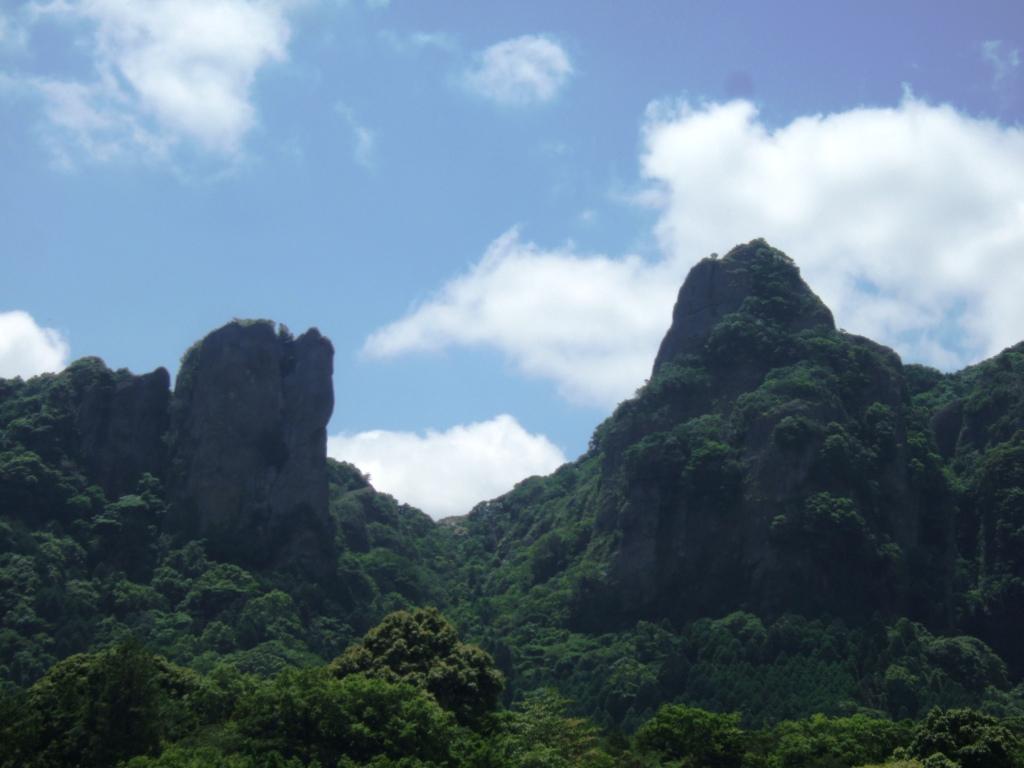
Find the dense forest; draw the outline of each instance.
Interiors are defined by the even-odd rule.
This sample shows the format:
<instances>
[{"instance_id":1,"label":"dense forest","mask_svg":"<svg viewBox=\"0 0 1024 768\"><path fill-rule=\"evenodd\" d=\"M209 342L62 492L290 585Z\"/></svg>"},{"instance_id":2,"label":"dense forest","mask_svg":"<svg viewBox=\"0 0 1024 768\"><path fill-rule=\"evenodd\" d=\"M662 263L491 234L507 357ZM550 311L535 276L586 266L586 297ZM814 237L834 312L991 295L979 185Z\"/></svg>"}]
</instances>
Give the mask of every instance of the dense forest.
<instances>
[{"instance_id":1,"label":"dense forest","mask_svg":"<svg viewBox=\"0 0 1024 768\"><path fill-rule=\"evenodd\" d=\"M0 766L685 766L793 768L800 766L1024 767L1024 342L957 374L902 363L894 351L841 330L787 256L758 240L696 264L684 284L650 378L598 428L580 459L441 523L375 489L358 468L326 458L326 429L333 406L331 343L313 329L297 337L269 321L233 321L187 350L173 387L163 368L141 377L86 357L57 374L0 381Z\"/></svg>"}]
</instances>

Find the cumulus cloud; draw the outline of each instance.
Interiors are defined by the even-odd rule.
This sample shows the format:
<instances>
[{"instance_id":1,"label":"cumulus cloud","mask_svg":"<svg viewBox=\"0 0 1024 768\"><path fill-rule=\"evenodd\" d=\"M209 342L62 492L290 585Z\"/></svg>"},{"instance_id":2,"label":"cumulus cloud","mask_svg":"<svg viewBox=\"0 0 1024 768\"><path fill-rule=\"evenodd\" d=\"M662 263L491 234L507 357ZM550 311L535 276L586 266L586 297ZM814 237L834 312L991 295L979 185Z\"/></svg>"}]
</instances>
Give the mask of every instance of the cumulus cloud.
<instances>
[{"instance_id":1,"label":"cumulus cloud","mask_svg":"<svg viewBox=\"0 0 1024 768\"><path fill-rule=\"evenodd\" d=\"M364 352L372 357L385 358L412 351L435 350L454 345L497 346L511 356L525 373L555 380L568 398L583 402L604 404L615 401L641 384L649 370L657 344L670 317L671 303L678 286L664 265L652 265L637 256L616 259L603 256L579 255L568 249L545 250L522 240L514 228L492 243L480 262L445 285L436 296L404 318L373 333L364 344Z\"/></svg>"},{"instance_id":2,"label":"cumulus cloud","mask_svg":"<svg viewBox=\"0 0 1024 768\"><path fill-rule=\"evenodd\" d=\"M687 265L703 254L761 235L796 259L809 283L833 309L840 325L890 344L908 358L949 368L970 362L1019 340L1024 328L1024 257L1024 130L968 117L947 106L932 106L907 96L897 108L863 108L835 114L803 117L774 130L765 127L752 103L740 101L694 109L686 105L662 105L651 110L645 134L644 175L657 183L665 195L658 232L668 259Z\"/></svg>"},{"instance_id":3,"label":"cumulus cloud","mask_svg":"<svg viewBox=\"0 0 1024 768\"><path fill-rule=\"evenodd\" d=\"M286 60L290 31L286 12L296 4L293 0L58 0L33 6L36 24L48 20L83 26L94 71L92 79L77 81L32 76L26 80L44 98L48 119L55 131L50 144L64 142L93 160L104 161L138 151L148 157L164 157L176 146L186 141L206 152L229 156L237 154L247 133L256 123L256 111L251 101L251 89L258 71L269 63ZM64 158L72 157L69 148L63 147Z\"/></svg>"},{"instance_id":4,"label":"cumulus cloud","mask_svg":"<svg viewBox=\"0 0 1024 768\"><path fill-rule=\"evenodd\" d=\"M529 433L510 415L500 415L491 420L452 427L445 431L428 431L423 435L407 432L379 431L335 435L328 439L328 454L336 459L351 462L370 475L374 487L425 511L436 519L468 512L475 504L510 490L516 482L527 476L549 473L566 461L562 452L543 435Z\"/></svg>"},{"instance_id":5,"label":"cumulus cloud","mask_svg":"<svg viewBox=\"0 0 1024 768\"><path fill-rule=\"evenodd\" d=\"M463 73L463 81L470 90L487 99L505 106L522 106L552 101L567 83L574 70L568 54L557 42L544 35L525 35L494 44L478 54L475 63Z\"/></svg>"},{"instance_id":6,"label":"cumulus cloud","mask_svg":"<svg viewBox=\"0 0 1024 768\"><path fill-rule=\"evenodd\" d=\"M570 249L546 249L521 241L515 230L496 239L479 262L406 316L370 335L364 347L368 355L382 357L457 345L499 348L525 372L553 380L569 398L611 405L643 382L670 317L673 298L689 267L705 255L762 236L794 257L811 285L834 310L839 325L893 346L907 359L953 369L998 351L1024 336L1024 156L1024 130L966 116L947 106L932 106L908 96L895 108L861 108L833 114L801 117L774 129L764 124L753 104L743 100L694 107L683 103L657 103L649 109L645 122L641 167L646 186L637 199L659 211L657 234L662 249L658 261L576 253Z\"/></svg>"},{"instance_id":7,"label":"cumulus cloud","mask_svg":"<svg viewBox=\"0 0 1024 768\"><path fill-rule=\"evenodd\" d=\"M62 335L55 329L40 327L27 312L17 311L0 312L0 378L12 378L18 376L26 378L42 373L59 371L68 364L69 345Z\"/></svg>"}]
</instances>

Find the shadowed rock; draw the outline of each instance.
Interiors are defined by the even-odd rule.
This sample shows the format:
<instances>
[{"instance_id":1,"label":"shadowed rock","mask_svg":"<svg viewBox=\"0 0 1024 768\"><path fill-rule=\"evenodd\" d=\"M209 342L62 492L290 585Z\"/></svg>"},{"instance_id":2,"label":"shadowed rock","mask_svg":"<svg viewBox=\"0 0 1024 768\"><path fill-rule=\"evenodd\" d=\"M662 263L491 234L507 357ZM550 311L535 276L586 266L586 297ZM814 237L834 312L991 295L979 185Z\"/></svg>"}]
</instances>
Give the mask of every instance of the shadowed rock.
<instances>
[{"instance_id":1,"label":"shadowed rock","mask_svg":"<svg viewBox=\"0 0 1024 768\"><path fill-rule=\"evenodd\" d=\"M804 282L792 260L760 239L697 263L684 282L649 383L600 428L592 447L601 455L601 492L596 498L594 540L604 549L602 570L582 578L574 590L571 624L586 629L633 625L638 619L671 619L682 622L739 608L771 616L789 612L862 620L874 614L911 616L941 626L950 622L954 543L952 494L923 435L911 435L912 406L901 361L893 351L866 339L837 331L830 311Z\"/></svg>"},{"instance_id":2,"label":"shadowed rock","mask_svg":"<svg viewBox=\"0 0 1024 768\"><path fill-rule=\"evenodd\" d=\"M253 566L294 566L308 573L328 568L333 537L328 511L328 484L326 460L326 426L333 408L332 368L334 347L314 328L295 339L283 327L277 331L271 321L235 321L209 334L186 353L177 379L171 413L171 456L170 483L172 527L188 537L204 537L213 556Z\"/></svg>"},{"instance_id":3,"label":"shadowed rock","mask_svg":"<svg viewBox=\"0 0 1024 768\"><path fill-rule=\"evenodd\" d=\"M722 258L713 257L705 258L692 268L680 289L674 309L671 326L663 340L654 364L654 374L667 362L686 354L701 354L714 327L727 315L741 310L746 302L755 300L763 303L765 310L774 314L782 327L791 332L815 328L834 330L833 315L801 278L799 270L789 257L759 239L744 245L737 246Z\"/></svg>"},{"instance_id":4,"label":"shadowed rock","mask_svg":"<svg viewBox=\"0 0 1024 768\"><path fill-rule=\"evenodd\" d=\"M146 375L134 375L124 370L112 372L103 367L101 373L82 389L75 419L81 460L89 473L111 499L134 491L143 473L159 475L164 466L165 448L163 437L167 428L170 378L165 368L159 368Z\"/></svg>"}]
</instances>

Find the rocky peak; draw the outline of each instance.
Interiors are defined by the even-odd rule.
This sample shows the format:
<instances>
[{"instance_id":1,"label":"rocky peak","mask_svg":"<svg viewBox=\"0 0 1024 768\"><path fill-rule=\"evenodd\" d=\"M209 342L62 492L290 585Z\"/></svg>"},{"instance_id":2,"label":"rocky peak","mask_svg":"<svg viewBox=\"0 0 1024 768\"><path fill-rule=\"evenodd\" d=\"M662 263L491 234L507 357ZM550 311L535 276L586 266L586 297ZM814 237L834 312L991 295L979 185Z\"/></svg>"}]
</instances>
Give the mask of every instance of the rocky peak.
<instances>
[{"instance_id":1,"label":"rocky peak","mask_svg":"<svg viewBox=\"0 0 1024 768\"><path fill-rule=\"evenodd\" d=\"M75 412L75 424L79 442L80 460L89 473L111 498L135 491L138 481L144 473L158 475L163 470L165 449L163 437L167 427L167 412L170 395L170 378L166 369L159 368L148 374L134 375L126 370L110 371L99 360L92 364L100 371L79 392L79 402Z\"/></svg>"},{"instance_id":2,"label":"rocky peak","mask_svg":"<svg viewBox=\"0 0 1024 768\"><path fill-rule=\"evenodd\" d=\"M650 382L600 427L592 444L601 464L601 492L593 506L596 540L610 552L600 576L581 580L570 615L575 627L606 627L614 617L625 626L642 619L670 617L679 622L738 608L766 615L827 613L860 619L877 612L948 624L953 570L952 498L927 437L916 421L902 363L894 352L867 339L836 331L831 313L805 283L793 261L759 239L696 264L684 282Z\"/></svg>"},{"instance_id":3,"label":"rocky peak","mask_svg":"<svg viewBox=\"0 0 1024 768\"><path fill-rule=\"evenodd\" d=\"M213 556L257 566L297 565L307 570L327 563L331 543L326 456L326 426L333 408L333 346L314 328L294 339L283 325L276 330L273 321L235 321L209 334L186 353L177 378L171 411L171 456L170 481L173 526L186 535L205 538Z\"/></svg>"},{"instance_id":4,"label":"rocky peak","mask_svg":"<svg viewBox=\"0 0 1024 768\"><path fill-rule=\"evenodd\" d=\"M681 288L673 311L672 324L661 345L654 366L654 374L666 363L687 354L700 355L712 331L725 316L736 312L753 313L761 319L782 325L793 332L810 328L835 329L832 314L801 278L799 270L790 258L760 238L737 246L720 258L714 255L702 260L691 269Z\"/></svg>"}]
</instances>

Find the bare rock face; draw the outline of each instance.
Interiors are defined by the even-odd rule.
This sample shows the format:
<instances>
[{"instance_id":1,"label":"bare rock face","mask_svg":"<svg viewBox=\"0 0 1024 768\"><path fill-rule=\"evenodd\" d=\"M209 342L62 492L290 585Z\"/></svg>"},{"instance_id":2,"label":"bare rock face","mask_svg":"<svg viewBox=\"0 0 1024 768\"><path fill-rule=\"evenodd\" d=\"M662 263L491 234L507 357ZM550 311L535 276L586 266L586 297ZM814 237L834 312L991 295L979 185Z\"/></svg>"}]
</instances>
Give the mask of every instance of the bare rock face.
<instances>
[{"instance_id":1,"label":"bare rock face","mask_svg":"<svg viewBox=\"0 0 1024 768\"><path fill-rule=\"evenodd\" d=\"M113 498L135 491L139 480L144 473L159 475L164 467L165 449L163 439L168 420L167 413L170 396L168 372L163 367L145 375L134 375L125 370L113 372L101 365L97 374L80 390L78 407L75 411L75 425L78 438L78 452L88 473L104 490L108 497Z\"/></svg>"},{"instance_id":2,"label":"bare rock face","mask_svg":"<svg viewBox=\"0 0 1024 768\"><path fill-rule=\"evenodd\" d=\"M234 321L206 336L186 353L177 378L171 411L169 485L172 527L184 536L206 538L209 551L215 557L257 567L294 567L309 574L329 567L333 534L328 511L328 480L326 460L326 426L333 408L332 368L334 347L315 328L294 339L283 326L277 331L271 321Z\"/></svg>"}]
</instances>

